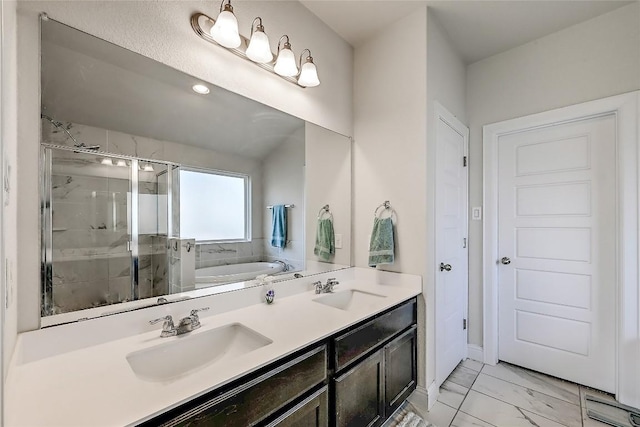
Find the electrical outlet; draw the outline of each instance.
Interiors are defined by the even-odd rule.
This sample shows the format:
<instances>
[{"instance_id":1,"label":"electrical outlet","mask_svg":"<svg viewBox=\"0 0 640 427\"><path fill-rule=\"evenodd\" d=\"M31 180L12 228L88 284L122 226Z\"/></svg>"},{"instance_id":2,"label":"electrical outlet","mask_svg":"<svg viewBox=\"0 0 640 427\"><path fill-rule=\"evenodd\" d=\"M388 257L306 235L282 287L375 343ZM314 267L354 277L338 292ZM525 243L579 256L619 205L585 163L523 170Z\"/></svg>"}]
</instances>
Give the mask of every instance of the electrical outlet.
<instances>
[{"instance_id":1,"label":"electrical outlet","mask_svg":"<svg viewBox=\"0 0 640 427\"><path fill-rule=\"evenodd\" d=\"M337 249L341 249L343 245L343 238L342 234L335 234L335 248Z\"/></svg>"},{"instance_id":2,"label":"electrical outlet","mask_svg":"<svg viewBox=\"0 0 640 427\"><path fill-rule=\"evenodd\" d=\"M482 208L480 207L473 207L472 210L472 220L481 220L482 218Z\"/></svg>"}]
</instances>

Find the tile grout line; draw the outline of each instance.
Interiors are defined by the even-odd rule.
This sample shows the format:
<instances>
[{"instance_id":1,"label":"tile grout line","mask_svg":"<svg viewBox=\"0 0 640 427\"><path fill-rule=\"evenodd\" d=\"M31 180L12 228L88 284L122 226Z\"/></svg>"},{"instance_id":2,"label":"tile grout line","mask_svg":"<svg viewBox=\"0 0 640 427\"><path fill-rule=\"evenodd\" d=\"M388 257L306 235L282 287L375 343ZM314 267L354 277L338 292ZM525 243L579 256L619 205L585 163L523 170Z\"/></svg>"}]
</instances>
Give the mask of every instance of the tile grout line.
<instances>
[{"instance_id":1,"label":"tile grout line","mask_svg":"<svg viewBox=\"0 0 640 427\"><path fill-rule=\"evenodd\" d=\"M581 403L577 404L548 394L522 385L511 381L506 380L502 378L486 373L483 374L499 380L518 386L528 389L552 398L557 399L570 404L581 407ZM576 385L578 388L578 399L580 402L580 389L579 391L580 386L579 385L575 383L570 383Z\"/></svg>"},{"instance_id":2,"label":"tile grout line","mask_svg":"<svg viewBox=\"0 0 640 427\"><path fill-rule=\"evenodd\" d=\"M533 413L535 415L553 422L566 427L569 427L559 421L555 420L552 419L547 416L543 415L540 414L531 410L522 408L518 406L505 401L477 390L473 390L477 393L493 399L513 407L522 410ZM580 414L581 422L582 425L582 414Z\"/></svg>"},{"instance_id":3,"label":"tile grout line","mask_svg":"<svg viewBox=\"0 0 640 427\"><path fill-rule=\"evenodd\" d=\"M460 411L460 409L462 406L472 388L483 369L484 368L484 364L483 364L480 370L476 374L475 378L471 384L468 388L460 404L456 410L452 419L449 424L449 427L450 427L453 422ZM461 366L462 362L458 365ZM483 420L482 420L480 421L487 422Z\"/></svg>"}]
</instances>

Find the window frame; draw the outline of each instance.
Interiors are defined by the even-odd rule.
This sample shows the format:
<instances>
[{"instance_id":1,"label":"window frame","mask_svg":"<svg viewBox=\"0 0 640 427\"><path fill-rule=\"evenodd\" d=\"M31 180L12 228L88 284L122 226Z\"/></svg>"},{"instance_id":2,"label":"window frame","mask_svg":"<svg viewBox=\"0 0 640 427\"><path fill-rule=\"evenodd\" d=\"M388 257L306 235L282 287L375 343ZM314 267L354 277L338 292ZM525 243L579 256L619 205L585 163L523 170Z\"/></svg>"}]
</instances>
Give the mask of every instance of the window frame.
<instances>
[{"instance_id":1,"label":"window frame","mask_svg":"<svg viewBox=\"0 0 640 427\"><path fill-rule=\"evenodd\" d=\"M183 171L238 178L244 179L244 193L245 211L244 216L245 222L244 238L238 239L232 239L196 240L196 244L214 244L237 243L244 243L252 241L252 206L251 202L252 186L251 176L249 174L237 172L188 166L180 166L180 171L179 175ZM182 180L180 175L178 184L179 192L182 193ZM180 209L182 209L182 199L180 196ZM182 219L180 214L180 231L182 228L181 223Z\"/></svg>"}]
</instances>

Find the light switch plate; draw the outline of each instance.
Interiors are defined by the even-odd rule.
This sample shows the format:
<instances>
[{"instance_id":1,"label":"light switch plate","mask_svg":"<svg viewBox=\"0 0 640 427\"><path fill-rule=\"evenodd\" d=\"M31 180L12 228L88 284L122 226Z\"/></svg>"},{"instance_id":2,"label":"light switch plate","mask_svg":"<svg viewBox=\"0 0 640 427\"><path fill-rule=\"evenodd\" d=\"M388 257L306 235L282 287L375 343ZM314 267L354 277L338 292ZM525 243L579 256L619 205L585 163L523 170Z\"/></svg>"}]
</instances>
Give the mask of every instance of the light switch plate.
<instances>
[{"instance_id":1,"label":"light switch plate","mask_svg":"<svg viewBox=\"0 0 640 427\"><path fill-rule=\"evenodd\" d=\"M342 234L335 234L335 248L337 249L341 249L343 245L343 238Z\"/></svg>"},{"instance_id":2,"label":"light switch plate","mask_svg":"<svg viewBox=\"0 0 640 427\"><path fill-rule=\"evenodd\" d=\"M482 218L482 208L480 207L473 207L472 210L472 220L481 220Z\"/></svg>"}]
</instances>

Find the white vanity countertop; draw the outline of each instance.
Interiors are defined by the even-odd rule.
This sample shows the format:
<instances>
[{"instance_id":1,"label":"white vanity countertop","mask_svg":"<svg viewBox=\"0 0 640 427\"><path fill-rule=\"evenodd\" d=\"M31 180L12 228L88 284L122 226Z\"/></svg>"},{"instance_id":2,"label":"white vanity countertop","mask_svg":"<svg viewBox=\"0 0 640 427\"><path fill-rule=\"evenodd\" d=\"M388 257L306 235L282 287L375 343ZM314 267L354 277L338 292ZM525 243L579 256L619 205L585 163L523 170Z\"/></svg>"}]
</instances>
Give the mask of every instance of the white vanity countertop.
<instances>
[{"instance_id":1,"label":"white vanity countertop","mask_svg":"<svg viewBox=\"0 0 640 427\"><path fill-rule=\"evenodd\" d=\"M419 276L383 272L371 269L352 268L343 271L276 284L276 301L271 305L256 302L255 295L247 299L254 302L250 305L221 313L216 308L216 296L170 304L183 310L210 305L209 315L201 317L202 328L181 337L160 338L159 324L151 331L101 342L95 337L107 323L101 319L89 325L67 325L21 334L8 374L5 387L5 421L7 426L119 426L134 425L229 382L282 357L421 293L421 280ZM202 333L221 326L238 322L271 339L272 343L240 356L229 362L214 363L169 382L151 382L138 378L127 362L126 356L131 352ZM325 280L329 275L338 279L340 284L335 290L357 289L385 296L367 307L358 307L345 311L312 301L318 296L309 288L312 281ZM68 351L45 349L54 341L63 341L61 332L70 343L78 333L95 335L89 339L78 336L78 341L92 341L92 345L71 345ZM158 313L161 308L117 315L124 322L151 318ZM33 357L40 349L32 347L40 346L46 357ZM303 292L292 294L286 287L297 288ZM258 288L253 293L264 291Z\"/></svg>"}]
</instances>

